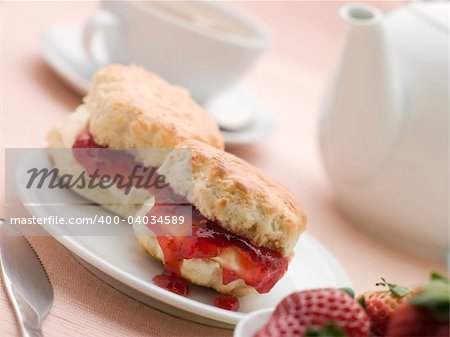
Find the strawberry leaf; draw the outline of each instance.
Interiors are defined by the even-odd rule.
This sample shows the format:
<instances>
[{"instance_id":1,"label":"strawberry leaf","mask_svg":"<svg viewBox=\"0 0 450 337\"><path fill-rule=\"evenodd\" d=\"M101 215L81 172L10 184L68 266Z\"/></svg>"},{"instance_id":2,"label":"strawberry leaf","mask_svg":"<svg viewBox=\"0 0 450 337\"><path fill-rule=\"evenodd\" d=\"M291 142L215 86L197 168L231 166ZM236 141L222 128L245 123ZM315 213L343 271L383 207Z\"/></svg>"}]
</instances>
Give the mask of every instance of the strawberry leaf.
<instances>
[{"instance_id":1,"label":"strawberry leaf","mask_svg":"<svg viewBox=\"0 0 450 337\"><path fill-rule=\"evenodd\" d=\"M396 296L401 298L409 294L410 294L410 289L406 287L391 283L389 283L383 278L381 278L381 282L376 283L376 286L384 286L388 288L392 295Z\"/></svg>"},{"instance_id":2,"label":"strawberry leaf","mask_svg":"<svg viewBox=\"0 0 450 337\"><path fill-rule=\"evenodd\" d=\"M443 321L448 322L450 313L450 293L449 284L446 279L438 278L432 278L432 281L431 281L419 289L419 293L413 297L410 301L411 304L417 306L426 308L435 319L439 321Z\"/></svg>"},{"instance_id":3,"label":"strawberry leaf","mask_svg":"<svg viewBox=\"0 0 450 337\"><path fill-rule=\"evenodd\" d=\"M430 279L433 281L434 280L440 280L445 282L450 283L450 279L447 277L437 272L432 272L431 275Z\"/></svg>"},{"instance_id":4,"label":"strawberry leaf","mask_svg":"<svg viewBox=\"0 0 450 337\"><path fill-rule=\"evenodd\" d=\"M306 336L307 337L347 337L347 335L345 331L340 327L335 324L331 323L330 323L325 326L319 329L309 330L307 331Z\"/></svg>"},{"instance_id":5,"label":"strawberry leaf","mask_svg":"<svg viewBox=\"0 0 450 337\"><path fill-rule=\"evenodd\" d=\"M339 288L340 290L345 292L352 298L356 297L355 296L354 290L353 289L348 287L343 287L345 288Z\"/></svg>"},{"instance_id":6,"label":"strawberry leaf","mask_svg":"<svg viewBox=\"0 0 450 337\"><path fill-rule=\"evenodd\" d=\"M364 309L366 309L366 305L364 296L361 296L358 300L359 305Z\"/></svg>"},{"instance_id":7,"label":"strawberry leaf","mask_svg":"<svg viewBox=\"0 0 450 337\"><path fill-rule=\"evenodd\" d=\"M389 282L388 287L391 293L398 297L403 297L409 294L410 292L409 288L395 284L390 284Z\"/></svg>"}]
</instances>

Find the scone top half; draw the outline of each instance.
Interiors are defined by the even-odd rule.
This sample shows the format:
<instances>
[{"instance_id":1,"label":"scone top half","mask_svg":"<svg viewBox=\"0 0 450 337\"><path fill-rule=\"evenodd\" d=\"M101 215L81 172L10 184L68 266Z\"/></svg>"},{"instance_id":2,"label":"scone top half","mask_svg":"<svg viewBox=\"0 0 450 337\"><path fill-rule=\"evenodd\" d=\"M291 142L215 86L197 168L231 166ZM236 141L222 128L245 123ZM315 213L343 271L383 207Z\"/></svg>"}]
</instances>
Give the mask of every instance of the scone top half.
<instances>
[{"instance_id":1,"label":"scone top half","mask_svg":"<svg viewBox=\"0 0 450 337\"><path fill-rule=\"evenodd\" d=\"M92 87L84 100L86 108L89 112L88 128L97 143L117 148L173 148L184 140L195 139L222 149L224 145L223 139L214 120L197 103L192 100L188 91L178 86L172 85L156 75L142 68L135 66L112 65L98 71L94 77Z\"/></svg>"},{"instance_id":2,"label":"scone top half","mask_svg":"<svg viewBox=\"0 0 450 337\"><path fill-rule=\"evenodd\" d=\"M173 148L178 144L186 140L193 139L201 141L223 150L224 142L216 123L208 113L192 100L188 91L178 86L173 85L156 75L140 67L132 65L128 66L115 64L101 69L95 74L91 87L83 102L73 114L68 116L63 123L51 131L48 138L50 147L71 147L81 132L86 130L96 143L103 147L132 149L136 148Z\"/></svg>"},{"instance_id":3,"label":"scone top half","mask_svg":"<svg viewBox=\"0 0 450 337\"><path fill-rule=\"evenodd\" d=\"M175 150L170 153L157 172L165 176L167 181L176 193L183 195L206 218L217 222L228 231L241 235L257 245L271 249L287 257L291 255L301 233L305 230L307 222L306 216L291 192L256 168L238 157L197 141L192 140L181 143L177 148L190 149L192 158L192 188L188 191L179 178L180 174L176 156L180 154Z\"/></svg>"}]
</instances>

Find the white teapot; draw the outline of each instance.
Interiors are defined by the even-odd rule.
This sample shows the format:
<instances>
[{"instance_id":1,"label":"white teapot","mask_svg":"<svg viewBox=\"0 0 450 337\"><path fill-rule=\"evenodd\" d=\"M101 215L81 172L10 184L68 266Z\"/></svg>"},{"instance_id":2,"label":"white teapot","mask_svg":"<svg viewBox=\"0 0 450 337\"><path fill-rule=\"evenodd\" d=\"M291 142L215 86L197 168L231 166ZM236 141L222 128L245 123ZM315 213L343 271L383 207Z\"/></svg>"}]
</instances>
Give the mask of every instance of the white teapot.
<instances>
[{"instance_id":1,"label":"white teapot","mask_svg":"<svg viewBox=\"0 0 450 337\"><path fill-rule=\"evenodd\" d=\"M398 8L384 16L377 8L363 4L347 4L340 10L341 18L349 24L348 35L341 60L324 102L320 126L321 145L325 167L334 186L340 208L355 223L381 238L403 248L425 255L443 256L449 247L449 183L448 179L449 141L449 58L448 54L449 36L449 2L415 2Z\"/></svg>"}]
</instances>

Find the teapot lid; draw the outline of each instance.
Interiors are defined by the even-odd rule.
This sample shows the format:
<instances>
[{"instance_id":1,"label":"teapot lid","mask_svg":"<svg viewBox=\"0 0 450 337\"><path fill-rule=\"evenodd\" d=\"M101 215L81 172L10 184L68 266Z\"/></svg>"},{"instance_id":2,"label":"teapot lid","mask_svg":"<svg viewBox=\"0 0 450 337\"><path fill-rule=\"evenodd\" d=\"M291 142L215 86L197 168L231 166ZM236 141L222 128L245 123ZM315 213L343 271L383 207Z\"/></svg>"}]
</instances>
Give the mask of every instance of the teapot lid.
<instances>
[{"instance_id":1,"label":"teapot lid","mask_svg":"<svg viewBox=\"0 0 450 337\"><path fill-rule=\"evenodd\" d=\"M440 2L417 2L411 5L411 8L415 14L419 16L423 19L434 25L434 26L447 32L449 31L449 8L450 10L449 2L445 1Z\"/></svg>"}]
</instances>

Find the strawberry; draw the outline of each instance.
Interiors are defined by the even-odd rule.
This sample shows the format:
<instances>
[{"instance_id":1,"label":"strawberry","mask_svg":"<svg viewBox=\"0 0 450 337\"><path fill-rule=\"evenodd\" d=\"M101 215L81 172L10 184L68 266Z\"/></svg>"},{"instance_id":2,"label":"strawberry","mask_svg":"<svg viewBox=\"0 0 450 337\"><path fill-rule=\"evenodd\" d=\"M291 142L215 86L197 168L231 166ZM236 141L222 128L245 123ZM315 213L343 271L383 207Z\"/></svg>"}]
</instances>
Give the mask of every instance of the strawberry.
<instances>
[{"instance_id":1,"label":"strawberry","mask_svg":"<svg viewBox=\"0 0 450 337\"><path fill-rule=\"evenodd\" d=\"M337 289L314 289L312 290L306 290L294 293L285 298L277 307L268 323L262 329L258 331L254 337L285 337L308 336L329 336L368 337L370 329L370 322L365 312L351 296L345 291Z\"/></svg>"},{"instance_id":2,"label":"strawberry","mask_svg":"<svg viewBox=\"0 0 450 337\"><path fill-rule=\"evenodd\" d=\"M445 325L431 317L425 308L420 308L410 304L404 304L398 308L393 317L390 324L387 336L394 337L412 337L416 336L419 337L444 336L449 337L448 327L448 323ZM447 333L442 334L446 327Z\"/></svg>"},{"instance_id":3,"label":"strawberry","mask_svg":"<svg viewBox=\"0 0 450 337\"><path fill-rule=\"evenodd\" d=\"M432 274L430 282L417 290L408 302L400 306L394 313L388 328L387 337L442 337L450 335L449 319L450 313L450 283L449 279L437 274Z\"/></svg>"},{"instance_id":4,"label":"strawberry","mask_svg":"<svg viewBox=\"0 0 450 337\"><path fill-rule=\"evenodd\" d=\"M375 284L378 286L383 286L387 287L387 290L381 291L368 291L359 296L358 301L364 308L371 321L371 331L375 336L382 337L386 335L388 325L391 319L393 313L401 304L405 303L410 296L410 292L407 288L387 282L382 278L380 282Z\"/></svg>"}]
</instances>

